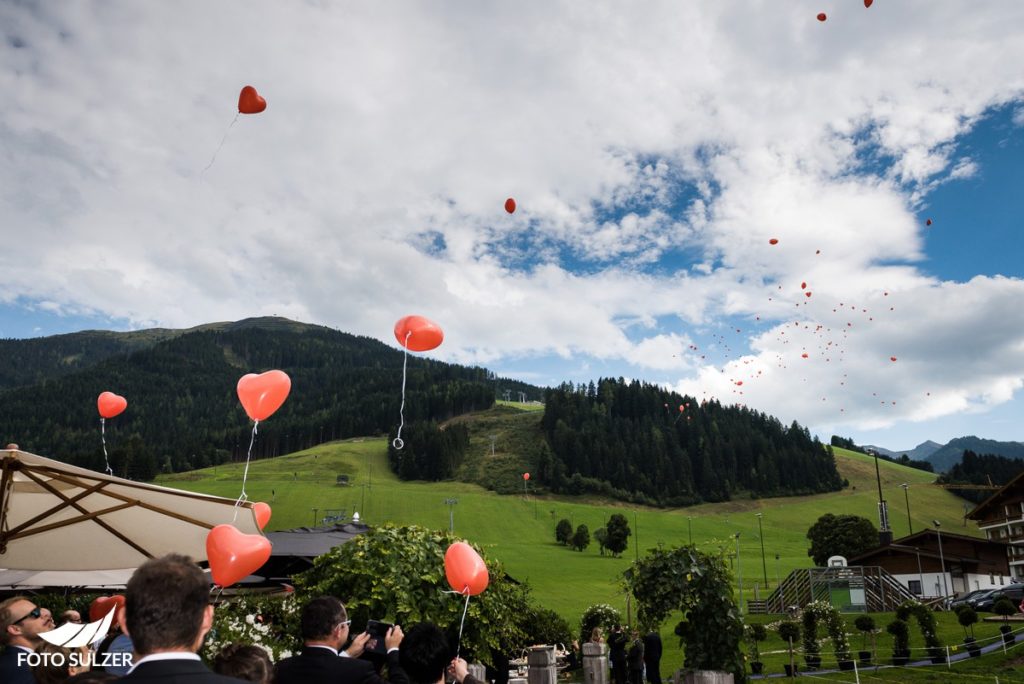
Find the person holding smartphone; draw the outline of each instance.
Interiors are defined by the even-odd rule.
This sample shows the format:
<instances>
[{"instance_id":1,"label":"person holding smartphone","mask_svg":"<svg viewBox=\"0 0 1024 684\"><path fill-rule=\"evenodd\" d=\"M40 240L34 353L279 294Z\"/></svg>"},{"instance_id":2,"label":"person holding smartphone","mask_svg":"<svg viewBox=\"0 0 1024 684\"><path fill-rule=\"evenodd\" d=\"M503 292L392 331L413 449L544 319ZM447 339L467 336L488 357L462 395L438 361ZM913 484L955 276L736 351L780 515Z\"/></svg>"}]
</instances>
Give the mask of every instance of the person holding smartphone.
<instances>
[{"instance_id":1,"label":"person holding smartphone","mask_svg":"<svg viewBox=\"0 0 1024 684\"><path fill-rule=\"evenodd\" d=\"M404 636L400 625L389 626L384 636L387 664L387 678L381 677L370 661L359 658L372 636L365 633L355 637L345 657L339 657L341 647L348 642L351 621L342 602L334 597L324 596L312 600L303 609L301 616L301 632L304 644L300 654L280 661L276 664L274 681L278 684L411 684L399 660L399 648Z\"/></svg>"}]
</instances>

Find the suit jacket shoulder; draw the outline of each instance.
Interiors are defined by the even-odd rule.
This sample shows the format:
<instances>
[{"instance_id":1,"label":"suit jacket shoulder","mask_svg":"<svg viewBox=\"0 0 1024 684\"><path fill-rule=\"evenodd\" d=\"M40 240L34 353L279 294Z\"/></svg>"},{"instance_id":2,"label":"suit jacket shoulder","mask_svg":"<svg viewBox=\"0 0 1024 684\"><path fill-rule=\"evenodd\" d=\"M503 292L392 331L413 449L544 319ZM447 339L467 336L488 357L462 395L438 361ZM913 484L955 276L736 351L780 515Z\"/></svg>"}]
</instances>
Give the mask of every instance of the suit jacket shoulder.
<instances>
[{"instance_id":1,"label":"suit jacket shoulder","mask_svg":"<svg viewBox=\"0 0 1024 684\"><path fill-rule=\"evenodd\" d=\"M338 656L325 649L313 648L302 651L300 655L285 659L279 662L275 668L275 684L409 684L408 678L399 664L397 651L388 654L388 675L387 679L381 677L369 661Z\"/></svg>"},{"instance_id":2,"label":"suit jacket shoulder","mask_svg":"<svg viewBox=\"0 0 1024 684\"><path fill-rule=\"evenodd\" d=\"M120 682L128 682L132 684L239 684L242 680L217 674L211 671L201 662L187 659L180 660L167 660L142 663L129 674L118 680Z\"/></svg>"},{"instance_id":3,"label":"suit jacket shoulder","mask_svg":"<svg viewBox=\"0 0 1024 684\"><path fill-rule=\"evenodd\" d=\"M7 647L0 655L0 681L4 684L35 684L35 679L30 669L27 665L18 667L18 654L21 650L11 647Z\"/></svg>"}]
</instances>

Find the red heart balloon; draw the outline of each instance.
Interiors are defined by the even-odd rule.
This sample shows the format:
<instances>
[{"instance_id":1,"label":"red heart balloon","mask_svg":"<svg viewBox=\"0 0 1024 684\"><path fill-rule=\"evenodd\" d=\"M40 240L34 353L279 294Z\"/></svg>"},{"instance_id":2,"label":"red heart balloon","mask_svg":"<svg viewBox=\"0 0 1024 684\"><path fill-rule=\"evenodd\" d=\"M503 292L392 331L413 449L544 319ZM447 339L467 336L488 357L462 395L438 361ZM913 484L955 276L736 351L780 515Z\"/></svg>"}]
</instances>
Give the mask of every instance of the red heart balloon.
<instances>
[{"instance_id":1,"label":"red heart balloon","mask_svg":"<svg viewBox=\"0 0 1024 684\"><path fill-rule=\"evenodd\" d=\"M511 214L515 212L516 208L516 202L514 198L508 198L505 202L504 207L507 213Z\"/></svg>"},{"instance_id":2,"label":"red heart balloon","mask_svg":"<svg viewBox=\"0 0 1024 684\"><path fill-rule=\"evenodd\" d=\"M523 474L523 479L526 481L530 480L530 473L527 472Z\"/></svg>"},{"instance_id":3,"label":"red heart balloon","mask_svg":"<svg viewBox=\"0 0 1024 684\"><path fill-rule=\"evenodd\" d=\"M240 401L248 416L254 421L263 420L270 416L283 404L291 389L291 380L287 374L279 370L272 370L259 374L247 374L240 379L237 385L237 393Z\"/></svg>"},{"instance_id":4,"label":"red heart balloon","mask_svg":"<svg viewBox=\"0 0 1024 684\"><path fill-rule=\"evenodd\" d=\"M241 114L254 114L262 112L266 109L267 105L266 100L260 96L254 87L247 85L241 90L238 103L238 109Z\"/></svg>"},{"instance_id":5,"label":"red heart balloon","mask_svg":"<svg viewBox=\"0 0 1024 684\"><path fill-rule=\"evenodd\" d=\"M271 542L264 536L253 534L244 534L232 525L222 524L214 527L207 535L206 547L212 578L215 584L221 587L226 587L234 584L258 569L269 559L271 552Z\"/></svg>"},{"instance_id":6,"label":"red heart balloon","mask_svg":"<svg viewBox=\"0 0 1024 684\"><path fill-rule=\"evenodd\" d=\"M98 411L102 418L106 419L115 417L124 411L127 406L127 400L123 397L108 391L105 391L98 396L97 403Z\"/></svg>"},{"instance_id":7,"label":"red heart balloon","mask_svg":"<svg viewBox=\"0 0 1024 684\"><path fill-rule=\"evenodd\" d=\"M271 518L272 512L271 507L267 504L263 502L256 502L253 506L255 517L260 530L263 530Z\"/></svg>"},{"instance_id":8,"label":"red heart balloon","mask_svg":"<svg viewBox=\"0 0 1024 684\"><path fill-rule=\"evenodd\" d=\"M446 577L453 590L462 594L476 595L485 590L489 582L489 576L486 565L477 552L469 545L464 542L456 542L449 546L445 555L445 569Z\"/></svg>"},{"instance_id":9,"label":"red heart balloon","mask_svg":"<svg viewBox=\"0 0 1024 684\"><path fill-rule=\"evenodd\" d=\"M394 333L396 338L401 345L412 351L429 351L439 346L444 338L444 334L440 326L424 317L416 315L411 315L402 318L395 324Z\"/></svg>"},{"instance_id":10,"label":"red heart balloon","mask_svg":"<svg viewBox=\"0 0 1024 684\"><path fill-rule=\"evenodd\" d=\"M114 607L120 608L124 606L126 598L122 595L114 595L112 596L102 596L93 600L89 608L89 622L97 622L103 619L110 611ZM116 614L113 620L114 625L118 623Z\"/></svg>"}]
</instances>

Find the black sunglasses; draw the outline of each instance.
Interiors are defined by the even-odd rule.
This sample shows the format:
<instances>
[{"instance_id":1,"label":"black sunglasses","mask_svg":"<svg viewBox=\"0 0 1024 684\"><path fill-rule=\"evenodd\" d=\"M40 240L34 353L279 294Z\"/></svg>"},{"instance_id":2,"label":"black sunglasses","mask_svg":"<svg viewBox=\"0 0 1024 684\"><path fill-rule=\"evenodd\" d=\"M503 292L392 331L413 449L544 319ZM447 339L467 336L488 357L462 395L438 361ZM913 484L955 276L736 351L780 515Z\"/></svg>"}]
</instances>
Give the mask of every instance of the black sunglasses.
<instances>
[{"instance_id":1,"label":"black sunglasses","mask_svg":"<svg viewBox=\"0 0 1024 684\"><path fill-rule=\"evenodd\" d=\"M11 624L15 625L19 624L25 620L30 618L37 619L41 617L41 608L38 606L21 618Z\"/></svg>"}]
</instances>

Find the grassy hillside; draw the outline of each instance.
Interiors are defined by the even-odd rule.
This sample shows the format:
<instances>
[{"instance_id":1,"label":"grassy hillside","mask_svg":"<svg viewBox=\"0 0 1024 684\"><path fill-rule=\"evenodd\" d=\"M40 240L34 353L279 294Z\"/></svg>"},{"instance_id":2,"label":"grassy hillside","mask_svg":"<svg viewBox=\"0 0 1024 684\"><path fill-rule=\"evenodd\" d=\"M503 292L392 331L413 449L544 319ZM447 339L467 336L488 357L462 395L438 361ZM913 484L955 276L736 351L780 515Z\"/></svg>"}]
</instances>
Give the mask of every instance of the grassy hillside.
<instances>
[{"instance_id":1,"label":"grassy hillside","mask_svg":"<svg viewBox=\"0 0 1024 684\"><path fill-rule=\"evenodd\" d=\"M619 585L619 575L635 557L637 535L640 551L659 544L672 545L687 543L692 528L693 542L709 552L735 554L734 532L740 531L740 560L746 597L753 598L753 583L765 583L756 513L762 513L768 582L774 587L777 575L808 564L806 530L823 513L853 513L876 520L877 491L871 457L836 449L838 469L852 486L840 492L806 497L735 501L680 509L650 509L598 501L516 495L499 495L472 484L458 482L426 483L398 481L386 467L386 446L383 438L339 441L278 458L252 463L247 490L252 499L272 503L273 515L268 530L313 524L315 507L320 518L329 509L357 510L371 524L390 521L442 528L449 525L449 509L444 499L455 496L454 531L486 547L488 554L500 558L512 575L529 582L537 599L575 622L586 606L603 601L625 610L625 599ZM882 484L897 537L907 533L906 507L900 483L909 482L914 530L922 528L937 517L948 530L976 534L972 527L962 527L963 503L947 491L928 486L934 475L881 461ZM579 554L553 542L555 522L564 517L593 529L602 526L613 512L625 512L635 533L623 558L600 557L595 545ZM160 477L160 484L232 497L239 495L242 465L238 464ZM503 425L517 417L500 408L473 418ZM350 485L335 485L338 474L349 475Z\"/></svg>"}]
</instances>

